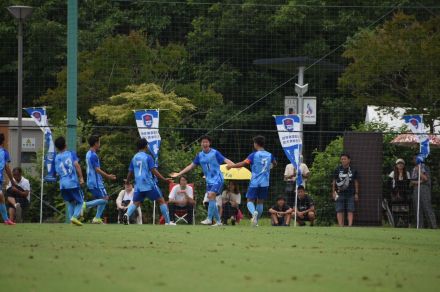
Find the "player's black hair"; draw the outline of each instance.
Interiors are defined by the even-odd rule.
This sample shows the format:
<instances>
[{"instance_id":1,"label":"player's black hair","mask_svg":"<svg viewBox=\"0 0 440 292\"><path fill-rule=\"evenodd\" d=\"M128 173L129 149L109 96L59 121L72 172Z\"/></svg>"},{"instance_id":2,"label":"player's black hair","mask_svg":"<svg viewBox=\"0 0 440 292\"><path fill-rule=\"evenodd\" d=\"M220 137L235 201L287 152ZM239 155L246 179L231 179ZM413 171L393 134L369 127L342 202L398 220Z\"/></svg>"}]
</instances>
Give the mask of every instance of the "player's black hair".
<instances>
[{"instance_id":1,"label":"player's black hair","mask_svg":"<svg viewBox=\"0 0 440 292\"><path fill-rule=\"evenodd\" d=\"M200 142L204 140L208 140L210 144L212 144L212 140L210 136L206 135L204 135L200 138Z\"/></svg>"},{"instance_id":2,"label":"player's black hair","mask_svg":"<svg viewBox=\"0 0 440 292\"><path fill-rule=\"evenodd\" d=\"M182 178L184 178L187 182L188 180L188 179L185 175L181 175L179 178L179 184Z\"/></svg>"},{"instance_id":3,"label":"player's black hair","mask_svg":"<svg viewBox=\"0 0 440 292\"><path fill-rule=\"evenodd\" d=\"M148 145L148 143L146 139L144 138L140 138L139 140L138 138L137 145L137 149L140 150L145 149Z\"/></svg>"},{"instance_id":4,"label":"player's black hair","mask_svg":"<svg viewBox=\"0 0 440 292\"><path fill-rule=\"evenodd\" d=\"M56 139L54 143L55 143L55 147L59 150L60 150L60 151L65 149L66 147L66 142L65 138L61 136Z\"/></svg>"},{"instance_id":5,"label":"player's black hair","mask_svg":"<svg viewBox=\"0 0 440 292\"><path fill-rule=\"evenodd\" d=\"M18 172L21 176L22 172L22 168L20 167L15 167L12 172L15 173L13 172Z\"/></svg>"},{"instance_id":6,"label":"player's black hair","mask_svg":"<svg viewBox=\"0 0 440 292\"><path fill-rule=\"evenodd\" d=\"M89 146L92 147L100 140L100 137L96 135L91 135L88 139Z\"/></svg>"},{"instance_id":7,"label":"player's black hair","mask_svg":"<svg viewBox=\"0 0 440 292\"><path fill-rule=\"evenodd\" d=\"M277 202L281 200L286 201L285 197L283 196L279 196L279 198L278 196L276 200Z\"/></svg>"},{"instance_id":8,"label":"player's black hair","mask_svg":"<svg viewBox=\"0 0 440 292\"><path fill-rule=\"evenodd\" d=\"M297 187L297 190L305 190L305 187L301 185Z\"/></svg>"},{"instance_id":9,"label":"player's black hair","mask_svg":"<svg viewBox=\"0 0 440 292\"><path fill-rule=\"evenodd\" d=\"M256 135L253 139L253 142L259 146L262 147L266 146L265 145L265 137L260 135L257 136Z\"/></svg>"},{"instance_id":10,"label":"player's black hair","mask_svg":"<svg viewBox=\"0 0 440 292\"><path fill-rule=\"evenodd\" d=\"M2 145L5 139L5 137L3 133L0 133L0 145Z\"/></svg>"},{"instance_id":11,"label":"player's black hair","mask_svg":"<svg viewBox=\"0 0 440 292\"><path fill-rule=\"evenodd\" d=\"M348 157L346 158L351 159L350 155L347 153L342 153L340 154L340 158L343 157Z\"/></svg>"}]
</instances>

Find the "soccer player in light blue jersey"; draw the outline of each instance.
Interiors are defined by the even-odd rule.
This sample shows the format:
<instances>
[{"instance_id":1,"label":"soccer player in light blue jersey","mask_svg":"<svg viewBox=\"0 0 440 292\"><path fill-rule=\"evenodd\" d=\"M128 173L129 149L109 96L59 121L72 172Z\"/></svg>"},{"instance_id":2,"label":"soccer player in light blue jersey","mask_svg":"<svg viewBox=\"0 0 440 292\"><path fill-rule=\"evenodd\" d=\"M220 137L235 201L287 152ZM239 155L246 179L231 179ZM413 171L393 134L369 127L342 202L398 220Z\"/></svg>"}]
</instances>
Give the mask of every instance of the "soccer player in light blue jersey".
<instances>
[{"instance_id":1,"label":"soccer player in light blue jersey","mask_svg":"<svg viewBox=\"0 0 440 292\"><path fill-rule=\"evenodd\" d=\"M74 152L67 150L66 141L64 137L60 137L55 140L55 146L58 152L55 158L55 170L59 177L59 181L61 193L68 209L69 216L71 223L78 226L82 226L82 223L78 220L82 209L84 199L83 198L83 193L80 186L84 184L83 177L78 158Z\"/></svg>"},{"instance_id":2,"label":"soccer player in light blue jersey","mask_svg":"<svg viewBox=\"0 0 440 292\"><path fill-rule=\"evenodd\" d=\"M192 163L179 172L172 173L170 176L174 178L182 175L190 171L196 167L201 166L206 179L206 191L208 194L209 203L208 208L208 218L204 220L200 224L208 225L212 225L214 217L217 223L212 226L222 226L218 209L216 203L216 197L221 194L223 188L224 180L222 172L220 170L220 165L224 163L229 165L233 165L232 161L226 158L217 150L211 147L211 139L208 135L201 138L201 144L202 150L196 156Z\"/></svg>"},{"instance_id":3,"label":"soccer player in light blue jersey","mask_svg":"<svg viewBox=\"0 0 440 292\"><path fill-rule=\"evenodd\" d=\"M177 225L173 222L170 222L169 211L161 192L156 183L155 177L171 183L171 180L163 177L156 168L153 158L147 153L148 143L146 139L143 138L138 140L137 145L138 152L132 159L129 168L127 179L128 183L134 176L135 180L135 187L133 199L133 204L129 205L127 212L123 215L123 221L125 225L129 225L129 219L133 213L142 203L147 198L153 201L157 201L160 206L161 212L165 219L165 225Z\"/></svg>"},{"instance_id":4,"label":"soccer player in light blue jersey","mask_svg":"<svg viewBox=\"0 0 440 292\"><path fill-rule=\"evenodd\" d=\"M247 200L247 206L249 211L252 216L252 220L251 221L253 226L257 226L259 217L261 217L263 210L263 205L264 201L268 196L270 173L271 168L277 165L277 163L273 155L264 149L265 139L263 136L257 136L253 138L255 152L252 153L243 161L233 165L228 165L226 169L235 168L239 168L250 165L251 167L252 176L246 196ZM257 203L255 207L255 202Z\"/></svg>"},{"instance_id":5,"label":"soccer player in light blue jersey","mask_svg":"<svg viewBox=\"0 0 440 292\"><path fill-rule=\"evenodd\" d=\"M12 185L16 186L16 183L13 178L11 170L9 165L10 161L10 156L8 152L4 147L4 143L5 137L3 133L0 133L0 211L3 221L5 225L16 225L13 221L9 219L6 208L4 195L2 191L3 179L3 172L5 171Z\"/></svg>"},{"instance_id":6,"label":"soccer player in light blue jersey","mask_svg":"<svg viewBox=\"0 0 440 292\"><path fill-rule=\"evenodd\" d=\"M107 179L113 180L117 179L115 175L106 173L100 166L100 160L97 153L100 147L100 140L98 136L94 135L89 137L88 141L90 148L86 155L87 173L87 186L89 190L92 194L95 200L89 201L84 203L83 208L91 208L96 206L97 208L96 214L92 221L93 224L103 224L102 214L107 204L109 198L105 189L104 184L103 177Z\"/></svg>"}]
</instances>

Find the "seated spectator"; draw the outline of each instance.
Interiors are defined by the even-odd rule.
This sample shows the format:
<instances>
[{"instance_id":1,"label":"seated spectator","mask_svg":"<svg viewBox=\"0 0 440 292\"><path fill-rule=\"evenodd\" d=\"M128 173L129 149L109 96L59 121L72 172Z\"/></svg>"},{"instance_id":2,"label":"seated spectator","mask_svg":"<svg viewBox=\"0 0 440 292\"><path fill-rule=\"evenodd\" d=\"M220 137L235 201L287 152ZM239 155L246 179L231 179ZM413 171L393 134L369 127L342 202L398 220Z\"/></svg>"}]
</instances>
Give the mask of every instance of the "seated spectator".
<instances>
[{"instance_id":1,"label":"seated spectator","mask_svg":"<svg viewBox=\"0 0 440 292\"><path fill-rule=\"evenodd\" d=\"M226 225L229 218L231 220L231 224L234 226L237 220L237 215L239 210L239 206L241 202L241 195L239 191L238 186L235 182L229 181L228 185L226 190L224 190L221 196L222 202L222 210L221 215L222 223Z\"/></svg>"},{"instance_id":2,"label":"seated spectator","mask_svg":"<svg viewBox=\"0 0 440 292\"><path fill-rule=\"evenodd\" d=\"M30 184L28 180L22 176L22 170L19 166L13 169L13 178L17 186L12 186L11 182L8 183L6 193L8 205L9 213L9 217L12 221L17 222L15 221L22 222L26 218L26 214L30 204Z\"/></svg>"},{"instance_id":3,"label":"seated spectator","mask_svg":"<svg viewBox=\"0 0 440 292\"><path fill-rule=\"evenodd\" d=\"M132 183L128 181L124 180L124 190L121 190L116 200L116 202L118 213L118 223L120 223L123 216L126 212L129 206L129 205L133 204L133 196L134 192ZM141 209L139 206L137 209L132 215L129 219L131 224L135 223L140 224L142 224L142 214Z\"/></svg>"},{"instance_id":4,"label":"seated spectator","mask_svg":"<svg viewBox=\"0 0 440 292\"><path fill-rule=\"evenodd\" d=\"M193 211L195 203L193 189L190 185L189 187L187 179L185 176L180 176L179 180L179 184L175 185L170 192L169 197L168 205L170 217L170 219L173 223L175 220L175 212L178 210L184 210L187 214L186 219L188 224L192 224L193 220Z\"/></svg>"},{"instance_id":5,"label":"seated spectator","mask_svg":"<svg viewBox=\"0 0 440 292\"><path fill-rule=\"evenodd\" d=\"M310 222L310 226L314 226L315 214L315 210L314 203L311 197L305 193L305 189L304 186L299 186L297 190L298 191L297 204L295 212L296 212L296 218L297 222L300 226L304 226L305 225L305 221L309 221Z\"/></svg>"},{"instance_id":6,"label":"seated spectator","mask_svg":"<svg viewBox=\"0 0 440 292\"><path fill-rule=\"evenodd\" d=\"M269 209L269 212L271 216L271 220L272 226L289 226L290 224L291 217L293 210L291 207L286 204L286 199L283 197L278 197L276 201L276 204Z\"/></svg>"}]
</instances>

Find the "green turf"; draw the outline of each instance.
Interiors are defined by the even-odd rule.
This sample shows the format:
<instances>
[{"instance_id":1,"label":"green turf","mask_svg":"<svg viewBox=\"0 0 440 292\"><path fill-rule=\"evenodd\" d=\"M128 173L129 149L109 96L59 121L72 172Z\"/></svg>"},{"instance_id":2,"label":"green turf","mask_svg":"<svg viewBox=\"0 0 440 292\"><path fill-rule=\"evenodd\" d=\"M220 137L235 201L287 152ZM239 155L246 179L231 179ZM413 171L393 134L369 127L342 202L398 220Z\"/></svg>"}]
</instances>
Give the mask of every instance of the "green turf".
<instances>
[{"instance_id":1,"label":"green turf","mask_svg":"<svg viewBox=\"0 0 440 292\"><path fill-rule=\"evenodd\" d=\"M0 225L1 268L0 273L1 291L190 291L278 291L287 289L296 291L440 291L440 232L431 230L376 228L321 228L317 227L291 228L262 226L258 228L251 228L247 225L217 228L201 226L179 226L173 227L142 225L108 225L104 226L88 225L78 227L62 224L21 224L13 227Z\"/></svg>"}]
</instances>

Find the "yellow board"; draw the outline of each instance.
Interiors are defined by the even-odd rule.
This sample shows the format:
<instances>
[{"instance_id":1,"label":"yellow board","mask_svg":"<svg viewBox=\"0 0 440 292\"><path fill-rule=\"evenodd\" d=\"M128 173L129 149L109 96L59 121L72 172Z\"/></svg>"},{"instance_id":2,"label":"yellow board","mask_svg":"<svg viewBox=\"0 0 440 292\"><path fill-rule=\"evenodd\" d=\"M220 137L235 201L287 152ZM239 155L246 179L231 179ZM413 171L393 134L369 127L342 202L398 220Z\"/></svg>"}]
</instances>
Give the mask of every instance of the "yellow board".
<instances>
[{"instance_id":1,"label":"yellow board","mask_svg":"<svg viewBox=\"0 0 440 292\"><path fill-rule=\"evenodd\" d=\"M226 168L226 164L224 164L220 166L220 169L223 174L225 180L250 180L251 178L251 173L248 169L244 167L240 168L235 168L228 170Z\"/></svg>"}]
</instances>

